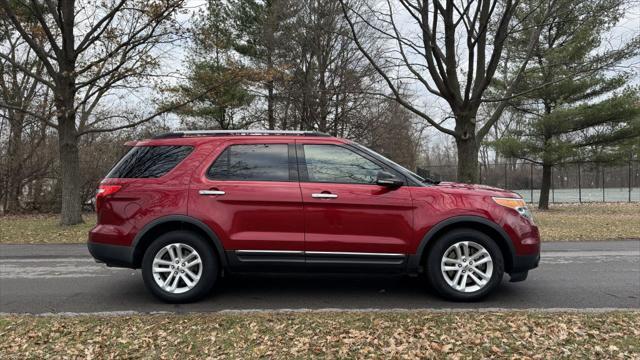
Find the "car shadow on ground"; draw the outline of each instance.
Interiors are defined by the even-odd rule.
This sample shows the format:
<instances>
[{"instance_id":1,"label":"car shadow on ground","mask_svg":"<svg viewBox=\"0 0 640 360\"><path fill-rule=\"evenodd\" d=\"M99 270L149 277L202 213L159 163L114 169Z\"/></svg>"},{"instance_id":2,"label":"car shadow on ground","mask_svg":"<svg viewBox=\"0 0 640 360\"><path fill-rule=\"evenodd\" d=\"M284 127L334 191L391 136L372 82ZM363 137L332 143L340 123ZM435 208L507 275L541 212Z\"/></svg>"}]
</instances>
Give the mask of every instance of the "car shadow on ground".
<instances>
[{"instance_id":1,"label":"car shadow on ground","mask_svg":"<svg viewBox=\"0 0 640 360\"><path fill-rule=\"evenodd\" d=\"M104 288L102 301L119 307L127 305L127 309L148 312L154 311L201 312L235 310L291 310L324 309L356 310L365 309L407 309L452 308L469 309L491 307L499 307L521 296L518 284L509 283L507 275L499 288L482 301L464 303L447 301L441 298L426 284L426 280L423 276L413 277L403 276L340 274L235 274L219 278L213 293L198 302L187 304L166 304L155 298L144 289L141 278L120 285L120 296ZM526 299L521 304L526 307Z\"/></svg>"}]
</instances>

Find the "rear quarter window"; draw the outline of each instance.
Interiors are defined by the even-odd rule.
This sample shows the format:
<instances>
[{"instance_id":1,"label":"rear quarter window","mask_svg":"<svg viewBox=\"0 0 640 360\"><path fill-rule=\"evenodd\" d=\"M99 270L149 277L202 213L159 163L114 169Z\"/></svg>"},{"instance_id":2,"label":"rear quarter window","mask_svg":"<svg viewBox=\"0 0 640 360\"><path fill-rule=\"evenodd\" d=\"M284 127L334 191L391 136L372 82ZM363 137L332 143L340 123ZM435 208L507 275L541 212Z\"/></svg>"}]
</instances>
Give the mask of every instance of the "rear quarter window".
<instances>
[{"instance_id":1,"label":"rear quarter window","mask_svg":"<svg viewBox=\"0 0 640 360\"><path fill-rule=\"evenodd\" d=\"M178 146L136 146L130 149L108 174L105 178L157 178L163 176L175 167L190 154L193 149L193 146Z\"/></svg>"}]
</instances>

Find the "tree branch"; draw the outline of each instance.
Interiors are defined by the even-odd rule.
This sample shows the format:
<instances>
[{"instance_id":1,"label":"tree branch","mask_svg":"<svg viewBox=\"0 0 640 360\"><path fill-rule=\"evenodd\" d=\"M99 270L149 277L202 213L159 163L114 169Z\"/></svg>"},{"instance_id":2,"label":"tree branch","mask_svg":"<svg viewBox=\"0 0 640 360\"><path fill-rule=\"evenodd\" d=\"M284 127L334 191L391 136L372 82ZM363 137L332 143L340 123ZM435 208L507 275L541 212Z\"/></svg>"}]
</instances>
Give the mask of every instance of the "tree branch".
<instances>
[{"instance_id":1,"label":"tree branch","mask_svg":"<svg viewBox=\"0 0 640 360\"><path fill-rule=\"evenodd\" d=\"M425 113L414 107L402 97L400 93L388 76L380 67L364 47L358 38L355 26L348 14L348 10L344 0L340 0L343 13L348 24L355 43L360 51L367 59L372 66L384 80L394 95L396 101L412 112L424 119L430 124L440 131L449 135L456 136L455 132L442 126Z\"/></svg>"}]
</instances>

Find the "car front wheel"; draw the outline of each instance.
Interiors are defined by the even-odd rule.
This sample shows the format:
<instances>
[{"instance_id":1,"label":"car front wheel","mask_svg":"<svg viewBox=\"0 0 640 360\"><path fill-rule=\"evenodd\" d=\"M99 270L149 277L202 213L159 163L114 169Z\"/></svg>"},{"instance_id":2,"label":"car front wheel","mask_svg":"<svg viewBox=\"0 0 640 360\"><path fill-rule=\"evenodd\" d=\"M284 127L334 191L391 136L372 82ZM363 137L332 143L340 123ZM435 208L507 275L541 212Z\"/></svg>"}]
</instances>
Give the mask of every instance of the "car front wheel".
<instances>
[{"instance_id":1,"label":"car front wheel","mask_svg":"<svg viewBox=\"0 0 640 360\"><path fill-rule=\"evenodd\" d=\"M207 295L213 287L217 278L218 270L217 260L210 245L206 241L196 234L188 231L172 231L161 236L149 246L144 255L142 263L142 272L144 283L151 293L163 301L174 303L181 303L195 301Z\"/></svg>"},{"instance_id":2,"label":"car front wheel","mask_svg":"<svg viewBox=\"0 0 640 360\"><path fill-rule=\"evenodd\" d=\"M471 229L461 229L449 232L439 239L429 252L427 259L427 276L430 283L437 292L447 299L458 301L473 301L481 299L495 289L501 282L504 271L504 260L500 249L494 241L484 233Z\"/></svg>"}]
</instances>

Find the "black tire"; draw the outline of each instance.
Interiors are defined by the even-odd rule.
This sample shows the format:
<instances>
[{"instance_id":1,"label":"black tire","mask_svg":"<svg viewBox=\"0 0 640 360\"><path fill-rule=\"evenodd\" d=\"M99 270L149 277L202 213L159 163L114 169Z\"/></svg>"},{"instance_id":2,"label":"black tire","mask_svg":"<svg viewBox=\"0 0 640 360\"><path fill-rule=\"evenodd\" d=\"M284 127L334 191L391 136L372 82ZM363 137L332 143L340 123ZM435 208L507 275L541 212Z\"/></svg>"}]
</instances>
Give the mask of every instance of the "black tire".
<instances>
[{"instance_id":1,"label":"black tire","mask_svg":"<svg viewBox=\"0 0 640 360\"><path fill-rule=\"evenodd\" d=\"M504 272L504 261L502 252L494 240L485 234L479 231L471 229L458 229L448 232L438 239L427 255L425 265L426 275L430 285L443 297L449 300L458 301L476 301L482 299L490 293L501 283ZM441 270L441 261L448 248L461 241L472 241L480 245L485 248L491 257L493 265L493 272L488 282L480 289L473 292L463 292L455 289L447 283Z\"/></svg>"},{"instance_id":2,"label":"black tire","mask_svg":"<svg viewBox=\"0 0 640 360\"><path fill-rule=\"evenodd\" d=\"M178 230L166 233L160 236L146 249L142 263L142 275L146 288L155 296L161 300L170 303L183 303L192 302L200 299L209 294L213 288L217 280L219 269L218 261L213 248L209 245L207 241L197 234L190 231ZM154 258L158 252L166 246L173 243L183 243L193 248L197 252L201 259L202 272L199 280L194 287L182 293L177 294L166 291L157 284L152 273L152 269Z\"/></svg>"}]
</instances>

